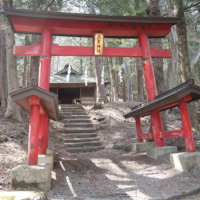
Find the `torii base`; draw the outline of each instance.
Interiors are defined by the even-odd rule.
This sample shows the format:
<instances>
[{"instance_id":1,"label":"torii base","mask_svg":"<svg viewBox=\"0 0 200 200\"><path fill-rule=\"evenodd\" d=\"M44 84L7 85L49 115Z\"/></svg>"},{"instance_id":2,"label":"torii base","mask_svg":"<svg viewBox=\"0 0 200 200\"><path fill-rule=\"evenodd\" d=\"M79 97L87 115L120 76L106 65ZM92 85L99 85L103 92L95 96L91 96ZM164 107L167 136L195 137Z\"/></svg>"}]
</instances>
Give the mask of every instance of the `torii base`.
<instances>
[{"instance_id":1,"label":"torii base","mask_svg":"<svg viewBox=\"0 0 200 200\"><path fill-rule=\"evenodd\" d=\"M173 153L177 152L177 147L175 146L165 146L163 147L156 147L148 149L146 153L147 153L147 156L151 158L156 159L161 156L164 155L171 153Z\"/></svg>"},{"instance_id":2,"label":"torii base","mask_svg":"<svg viewBox=\"0 0 200 200\"><path fill-rule=\"evenodd\" d=\"M38 163L36 164L41 165L50 164L51 170L53 170L54 162L54 155L52 154L40 154L42 155L38 155ZM28 158L26 155L24 158L24 164L27 165L28 165Z\"/></svg>"},{"instance_id":3,"label":"torii base","mask_svg":"<svg viewBox=\"0 0 200 200\"><path fill-rule=\"evenodd\" d=\"M195 169L197 169L200 168L200 152L184 152L180 153L174 153L170 155L170 159L171 163L175 168L183 171L187 173L193 171L199 171Z\"/></svg>"},{"instance_id":4,"label":"torii base","mask_svg":"<svg viewBox=\"0 0 200 200\"><path fill-rule=\"evenodd\" d=\"M135 153L144 152L145 152L149 149L154 147L155 145L155 143L153 142L137 142L139 143L135 143L131 144L131 151Z\"/></svg>"},{"instance_id":5,"label":"torii base","mask_svg":"<svg viewBox=\"0 0 200 200\"><path fill-rule=\"evenodd\" d=\"M46 164L42 165L18 165L18 166L13 168L11 172L11 188L14 190L37 190L46 192L51 190L51 168L50 164Z\"/></svg>"}]
</instances>

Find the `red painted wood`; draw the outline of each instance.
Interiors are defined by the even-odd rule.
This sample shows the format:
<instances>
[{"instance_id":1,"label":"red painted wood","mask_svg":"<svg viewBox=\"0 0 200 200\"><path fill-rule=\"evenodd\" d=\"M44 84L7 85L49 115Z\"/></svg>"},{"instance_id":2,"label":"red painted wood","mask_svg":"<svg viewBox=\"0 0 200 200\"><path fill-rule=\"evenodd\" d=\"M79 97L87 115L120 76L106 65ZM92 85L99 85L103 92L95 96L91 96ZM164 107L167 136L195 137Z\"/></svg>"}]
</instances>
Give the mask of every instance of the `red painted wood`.
<instances>
[{"instance_id":1,"label":"red painted wood","mask_svg":"<svg viewBox=\"0 0 200 200\"><path fill-rule=\"evenodd\" d=\"M143 69L144 73L146 88L148 97L148 101L151 102L153 101L155 96L157 96L157 90L155 80L154 71L152 62L150 49L148 41L148 37L146 33L140 33L138 36L140 46L142 50ZM159 133L164 130L163 129L162 120L160 115L160 111L150 111L151 117L153 131L155 144L156 147L160 147L165 146L165 140L160 138Z\"/></svg>"},{"instance_id":2,"label":"red painted wood","mask_svg":"<svg viewBox=\"0 0 200 200\"><path fill-rule=\"evenodd\" d=\"M166 146L165 145L165 140L164 138L160 138L160 132L164 131L163 130L162 118L161 117L160 111L156 110L150 112L151 114L151 118L152 126L154 137L155 146L158 147Z\"/></svg>"},{"instance_id":3,"label":"red painted wood","mask_svg":"<svg viewBox=\"0 0 200 200\"><path fill-rule=\"evenodd\" d=\"M124 27L121 26L122 23L112 23L111 27L108 26L109 22L98 22L76 21L59 20L53 19L43 19L23 17L12 16L13 25L16 31L18 31L30 33L30 32L41 33L44 28L52 28L53 34L60 35L65 35L88 36L92 36L94 32L103 32L105 37L109 36L110 37L137 37L138 33L145 32L150 37L154 36L155 37L161 37L165 36L169 34L171 30L171 24L151 24L151 26L148 24L143 24L143 26L146 28L142 29L141 24L136 24L136 28L135 30L132 23L123 23Z\"/></svg>"},{"instance_id":4,"label":"red painted wood","mask_svg":"<svg viewBox=\"0 0 200 200\"><path fill-rule=\"evenodd\" d=\"M41 46L39 45L35 46L14 46L13 54L16 56L40 56L41 54Z\"/></svg>"},{"instance_id":5,"label":"red painted wood","mask_svg":"<svg viewBox=\"0 0 200 200\"><path fill-rule=\"evenodd\" d=\"M178 105L180 102L185 101L190 101L192 98L191 94L188 94L188 95L178 101L176 101L172 103L166 105L156 109L157 110L161 110L166 109L170 107ZM140 117L144 116L150 113L151 112L147 112L145 113L141 115L140 116Z\"/></svg>"},{"instance_id":6,"label":"red painted wood","mask_svg":"<svg viewBox=\"0 0 200 200\"><path fill-rule=\"evenodd\" d=\"M160 133L160 138L169 138L180 137L184 137L184 134L182 129L180 130L176 130L164 132L165 131L161 132Z\"/></svg>"},{"instance_id":7,"label":"red painted wood","mask_svg":"<svg viewBox=\"0 0 200 200\"><path fill-rule=\"evenodd\" d=\"M40 124L39 133L39 137L42 142L42 143L43 144L39 145L38 152L39 155L44 154L46 154L46 147L47 149L46 143L48 143L48 135L47 131L48 125L48 115L46 114L40 114Z\"/></svg>"},{"instance_id":8,"label":"red painted wood","mask_svg":"<svg viewBox=\"0 0 200 200\"><path fill-rule=\"evenodd\" d=\"M186 147L187 152L195 152L195 147L193 138L191 125L189 113L187 103L186 101L183 101L179 103L180 112L181 116L183 129L184 133L184 136Z\"/></svg>"},{"instance_id":9,"label":"red painted wood","mask_svg":"<svg viewBox=\"0 0 200 200\"><path fill-rule=\"evenodd\" d=\"M52 37L52 30L50 29L44 29L42 35L41 55L40 62L39 82L39 86L44 89L49 90L50 71L51 61L51 55ZM38 47L37 45L36 47Z\"/></svg>"},{"instance_id":10,"label":"red painted wood","mask_svg":"<svg viewBox=\"0 0 200 200\"><path fill-rule=\"evenodd\" d=\"M146 88L149 102L153 101L155 96L157 96L157 92L155 80L153 66L151 58L151 54L149 45L148 41L148 37L146 33L140 33L138 36L140 46L142 50L143 67L145 80Z\"/></svg>"},{"instance_id":11,"label":"red painted wood","mask_svg":"<svg viewBox=\"0 0 200 200\"><path fill-rule=\"evenodd\" d=\"M153 139L154 137L153 133L148 133L146 134L141 134L141 138L144 139Z\"/></svg>"},{"instance_id":12,"label":"red painted wood","mask_svg":"<svg viewBox=\"0 0 200 200\"><path fill-rule=\"evenodd\" d=\"M44 29L42 33L41 55L40 60L39 82L39 86L44 89L49 90L50 73L51 61L51 55L52 37L52 30L50 29ZM43 112L41 112L40 115L41 121L40 123L39 134L42 139L43 142L41 147L40 148L40 153L45 154L46 154L46 150L48 142L48 133L49 129L48 124L48 114Z\"/></svg>"},{"instance_id":13,"label":"red painted wood","mask_svg":"<svg viewBox=\"0 0 200 200\"><path fill-rule=\"evenodd\" d=\"M39 132L40 114L40 103L39 105L40 100L39 97L35 96L31 96L29 99L29 102L31 106L30 120L29 131L29 138L28 155L28 165L37 165L38 163L38 142Z\"/></svg>"},{"instance_id":14,"label":"red painted wood","mask_svg":"<svg viewBox=\"0 0 200 200\"><path fill-rule=\"evenodd\" d=\"M51 56L95 56L93 47L72 46L56 46L56 45L51 47ZM104 55L101 56L110 57L142 57L142 53L141 48L136 46L137 47L132 48L128 48L110 47L104 47ZM35 45L34 43L34 46L15 46L14 49L14 55L17 56L40 56L41 54L41 49L40 45ZM172 56L171 50L165 49L156 49L153 47L150 48L151 56L154 58L171 58Z\"/></svg>"},{"instance_id":15,"label":"red painted wood","mask_svg":"<svg viewBox=\"0 0 200 200\"><path fill-rule=\"evenodd\" d=\"M142 137L141 139L142 132L143 134L142 130L141 121L139 116L136 116L135 118L137 131L138 141L139 142L143 142Z\"/></svg>"}]
</instances>

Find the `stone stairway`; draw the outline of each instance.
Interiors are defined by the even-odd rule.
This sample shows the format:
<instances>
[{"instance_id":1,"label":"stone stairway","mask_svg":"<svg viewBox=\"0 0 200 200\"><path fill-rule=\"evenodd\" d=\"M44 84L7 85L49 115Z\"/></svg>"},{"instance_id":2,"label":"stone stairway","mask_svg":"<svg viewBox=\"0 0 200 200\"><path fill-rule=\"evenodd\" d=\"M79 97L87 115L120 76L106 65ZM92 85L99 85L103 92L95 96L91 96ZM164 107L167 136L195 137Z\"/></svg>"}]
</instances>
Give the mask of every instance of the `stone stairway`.
<instances>
[{"instance_id":1,"label":"stone stairway","mask_svg":"<svg viewBox=\"0 0 200 200\"><path fill-rule=\"evenodd\" d=\"M62 130L63 134L62 140L63 140L66 147L67 152L73 153L86 152L96 151L100 150L104 148L99 140L96 133L94 132L96 131L84 108L79 104L61 104L60 106L63 117L64 129Z\"/></svg>"}]
</instances>

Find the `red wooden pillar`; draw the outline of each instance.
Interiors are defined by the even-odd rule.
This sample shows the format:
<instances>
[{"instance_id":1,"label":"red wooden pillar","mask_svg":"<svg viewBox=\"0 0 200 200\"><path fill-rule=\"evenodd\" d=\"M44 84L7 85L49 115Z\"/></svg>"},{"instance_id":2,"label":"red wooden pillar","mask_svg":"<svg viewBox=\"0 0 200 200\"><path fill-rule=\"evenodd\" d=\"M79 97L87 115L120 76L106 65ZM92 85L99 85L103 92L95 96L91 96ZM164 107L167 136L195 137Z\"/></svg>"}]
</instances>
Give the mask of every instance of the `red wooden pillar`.
<instances>
[{"instance_id":1,"label":"red wooden pillar","mask_svg":"<svg viewBox=\"0 0 200 200\"><path fill-rule=\"evenodd\" d=\"M40 101L39 97L35 96L31 96L29 99L29 102L31 106L30 120L29 129L29 139L28 156L28 165L37 165L38 163L38 140L39 134L40 116L40 106L39 101Z\"/></svg>"},{"instance_id":2,"label":"red wooden pillar","mask_svg":"<svg viewBox=\"0 0 200 200\"><path fill-rule=\"evenodd\" d=\"M139 142L143 142L142 137L141 139L142 130L140 116L136 116L135 118L137 131L138 141Z\"/></svg>"},{"instance_id":3,"label":"red wooden pillar","mask_svg":"<svg viewBox=\"0 0 200 200\"><path fill-rule=\"evenodd\" d=\"M42 35L41 53L40 62L39 81L39 87L49 90L50 73L51 61L51 55L52 35L52 30L48 28L47 28L43 30ZM48 114L43 112L41 108L40 112L41 114L40 118L41 117L39 133L39 137L42 142L41 141L41 145L39 148L39 154L46 154L46 150L48 146L48 133L49 129L48 122Z\"/></svg>"},{"instance_id":4,"label":"red wooden pillar","mask_svg":"<svg viewBox=\"0 0 200 200\"><path fill-rule=\"evenodd\" d=\"M148 41L148 37L146 33L144 32L138 34L139 43L141 47L142 51L142 56L143 68L145 80L146 87L147 91L148 99L149 102L153 101L155 96L157 96L157 90L156 86L154 73L152 61L149 44ZM152 111L151 114L151 118L153 130L155 145L155 146L162 147L160 146L165 146L165 140L160 138L159 133L159 132L163 131L162 121L160 113L160 111Z\"/></svg>"},{"instance_id":5,"label":"red wooden pillar","mask_svg":"<svg viewBox=\"0 0 200 200\"><path fill-rule=\"evenodd\" d=\"M151 119L153 132L155 145L156 147L160 147L165 146L165 140L164 138L160 138L160 132L163 131L163 127L161 115L159 110L154 110L150 112L151 116Z\"/></svg>"},{"instance_id":6,"label":"red wooden pillar","mask_svg":"<svg viewBox=\"0 0 200 200\"><path fill-rule=\"evenodd\" d=\"M195 147L193 137L191 125L189 113L187 103L186 101L183 101L179 103L179 107L181 116L183 129L184 133L184 136L186 147L187 152L195 152Z\"/></svg>"}]
</instances>

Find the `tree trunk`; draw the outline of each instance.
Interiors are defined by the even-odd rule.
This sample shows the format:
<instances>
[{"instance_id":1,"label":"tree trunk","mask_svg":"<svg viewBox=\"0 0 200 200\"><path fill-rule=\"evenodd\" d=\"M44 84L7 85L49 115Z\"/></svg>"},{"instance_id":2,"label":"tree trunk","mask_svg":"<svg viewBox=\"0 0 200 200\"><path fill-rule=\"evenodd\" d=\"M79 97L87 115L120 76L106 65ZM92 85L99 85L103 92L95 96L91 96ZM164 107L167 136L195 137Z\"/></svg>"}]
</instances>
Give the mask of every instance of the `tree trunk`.
<instances>
[{"instance_id":1,"label":"tree trunk","mask_svg":"<svg viewBox=\"0 0 200 200\"><path fill-rule=\"evenodd\" d=\"M30 65L31 64L27 64L27 85L28 87L31 83L30 82ZM30 62L29 56L28 58L27 56L28 63Z\"/></svg>"},{"instance_id":2,"label":"tree trunk","mask_svg":"<svg viewBox=\"0 0 200 200\"><path fill-rule=\"evenodd\" d=\"M113 61L111 57L107 57L110 71L111 82L111 86L112 94L113 102L117 102L118 100L117 86L116 79L115 70L113 68Z\"/></svg>"},{"instance_id":3,"label":"tree trunk","mask_svg":"<svg viewBox=\"0 0 200 200\"><path fill-rule=\"evenodd\" d=\"M193 70L195 64L196 64L200 57L200 45L199 45L196 52L193 57L192 57L190 62L191 70Z\"/></svg>"},{"instance_id":4,"label":"tree trunk","mask_svg":"<svg viewBox=\"0 0 200 200\"><path fill-rule=\"evenodd\" d=\"M159 95L165 92L166 90L164 77L163 64L163 59L161 58L154 58L152 59L153 63L154 71L156 83L158 95ZM160 0L147 0L148 7L146 10L147 13L149 17L158 17L160 16L159 1ZM160 38L151 39L150 40L150 46L154 47L158 49L162 49L162 42ZM166 112L163 112L161 113L163 125L164 130L167 131L167 119ZM152 131L152 126L151 129Z\"/></svg>"},{"instance_id":5,"label":"tree trunk","mask_svg":"<svg viewBox=\"0 0 200 200\"><path fill-rule=\"evenodd\" d=\"M144 99L144 77L143 72L142 59L140 58L136 58L136 62L137 78L137 86L138 96L137 101L142 102L146 101ZM137 41L136 45L139 46L139 42Z\"/></svg>"},{"instance_id":6,"label":"tree trunk","mask_svg":"<svg viewBox=\"0 0 200 200\"><path fill-rule=\"evenodd\" d=\"M30 75L31 79L33 76L36 80L38 84L39 71L40 59L40 57L38 56L31 56L31 64L30 71ZM33 45L34 43L41 44L41 36L37 35L32 35L32 41Z\"/></svg>"},{"instance_id":7,"label":"tree trunk","mask_svg":"<svg viewBox=\"0 0 200 200\"><path fill-rule=\"evenodd\" d=\"M5 107L5 103L4 88L4 73L5 57L5 40L3 28L3 15L0 15L0 105L1 107Z\"/></svg>"},{"instance_id":8,"label":"tree trunk","mask_svg":"<svg viewBox=\"0 0 200 200\"><path fill-rule=\"evenodd\" d=\"M100 57L95 57L95 69L97 89L97 103L100 100L105 102L103 103L107 103L108 102L105 91L105 84L101 85L101 81L102 65L102 58ZM93 2L90 1L88 2L89 6L89 10L90 14L95 14L95 12Z\"/></svg>"},{"instance_id":9,"label":"tree trunk","mask_svg":"<svg viewBox=\"0 0 200 200\"><path fill-rule=\"evenodd\" d=\"M6 58L7 74L8 88L8 92L11 92L19 89L18 84L17 69L16 60L13 54L13 49L15 41L14 36L14 34L10 26L7 18L5 19L6 21L5 35L6 41ZM23 120L20 113L20 108L13 100L9 94L8 98L8 102L7 109L5 115L6 118L16 119L16 120L21 122ZM6 5L11 5L9 4L8 4Z\"/></svg>"},{"instance_id":10,"label":"tree trunk","mask_svg":"<svg viewBox=\"0 0 200 200\"><path fill-rule=\"evenodd\" d=\"M127 84L127 90L128 102L130 102L130 93L129 80L129 74L127 64L127 60L125 56L125 63L124 64L126 72Z\"/></svg>"},{"instance_id":11,"label":"tree trunk","mask_svg":"<svg viewBox=\"0 0 200 200\"><path fill-rule=\"evenodd\" d=\"M24 68L23 77L22 86L23 88L27 86L26 84L27 80L27 56L24 56Z\"/></svg>"},{"instance_id":12,"label":"tree trunk","mask_svg":"<svg viewBox=\"0 0 200 200\"><path fill-rule=\"evenodd\" d=\"M169 42L169 47L172 51L172 57L169 61L167 73L166 87L168 91L169 90L177 86L177 81L178 65L179 63L178 58L179 58L178 51L178 40L176 30L176 26L173 26L171 30L171 32L168 36Z\"/></svg>"},{"instance_id":13,"label":"tree trunk","mask_svg":"<svg viewBox=\"0 0 200 200\"><path fill-rule=\"evenodd\" d=\"M179 55L180 70L181 74L181 80L183 84L185 82L192 78L191 71L190 62L188 50L187 41L187 34L186 23L184 13L184 9L182 0L176 0L174 4L174 13L176 17L180 17L182 18L180 23L177 26L178 43ZM191 124L194 129L199 130L199 126L197 117L196 110L194 102L190 103L189 103L188 107L189 109Z\"/></svg>"},{"instance_id":14,"label":"tree trunk","mask_svg":"<svg viewBox=\"0 0 200 200\"><path fill-rule=\"evenodd\" d=\"M100 57L95 57L95 72L96 76L97 92L97 102L100 101L104 101L104 103L107 103L108 102L105 91L105 85L101 85L101 81L102 67L102 58Z\"/></svg>"},{"instance_id":15,"label":"tree trunk","mask_svg":"<svg viewBox=\"0 0 200 200\"><path fill-rule=\"evenodd\" d=\"M123 67L121 68L122 74L123 80L122 78L123 82L121 84L121 95L124 103L125 101L126 103L126 93L125 80L125 71Z\"/></svg>"}]
</instances>

